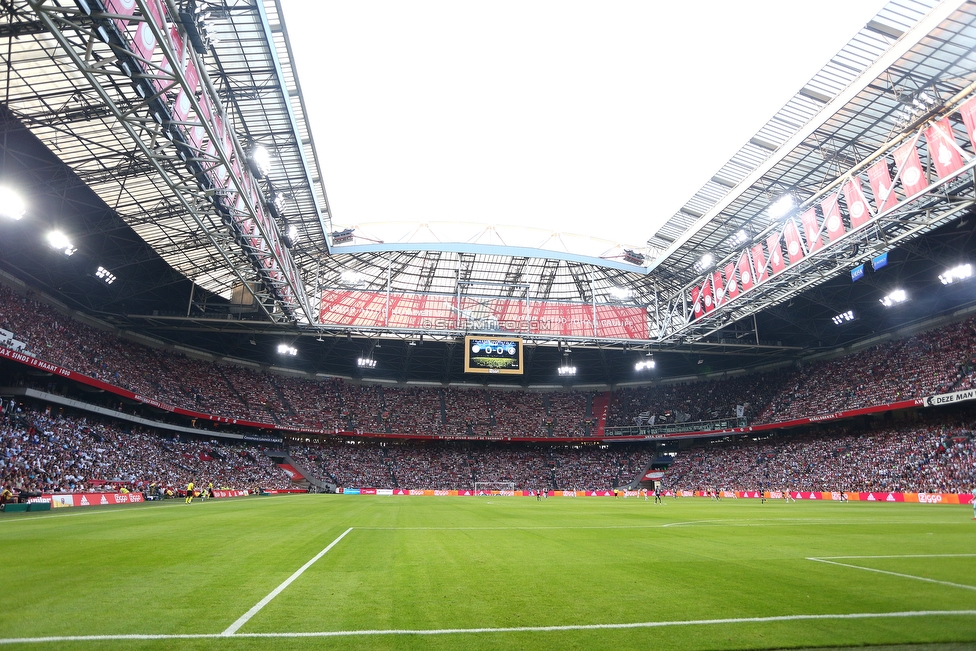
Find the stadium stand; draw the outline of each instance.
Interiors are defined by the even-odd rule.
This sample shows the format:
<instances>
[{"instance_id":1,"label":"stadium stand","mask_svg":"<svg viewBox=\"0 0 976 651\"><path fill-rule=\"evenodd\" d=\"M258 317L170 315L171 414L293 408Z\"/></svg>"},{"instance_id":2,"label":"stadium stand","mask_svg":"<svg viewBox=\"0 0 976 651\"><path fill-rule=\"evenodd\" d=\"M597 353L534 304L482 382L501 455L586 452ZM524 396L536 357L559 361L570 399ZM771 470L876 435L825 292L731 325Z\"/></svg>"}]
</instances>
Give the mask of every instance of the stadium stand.
<instances>
[{"instance_id":1,"label":"stadium stand","mask_svg":"<svg viewBox=\"0 0 976 651\"><path fill-rule=\"evenodd\" d=\"M188 441L162 436L138 427L128 428L105 419L57 415L38 410L18 409L0 419L0 483L18 492L80 492L106 486L117 488L124 485L144 491L152 484L178 490L190 481L213 482L215 486L242 489L264 488L283 489L291 487L290 479L265 453L263 449L252 445L233 445L216 441Z\"/></svg>"}]
</instances>

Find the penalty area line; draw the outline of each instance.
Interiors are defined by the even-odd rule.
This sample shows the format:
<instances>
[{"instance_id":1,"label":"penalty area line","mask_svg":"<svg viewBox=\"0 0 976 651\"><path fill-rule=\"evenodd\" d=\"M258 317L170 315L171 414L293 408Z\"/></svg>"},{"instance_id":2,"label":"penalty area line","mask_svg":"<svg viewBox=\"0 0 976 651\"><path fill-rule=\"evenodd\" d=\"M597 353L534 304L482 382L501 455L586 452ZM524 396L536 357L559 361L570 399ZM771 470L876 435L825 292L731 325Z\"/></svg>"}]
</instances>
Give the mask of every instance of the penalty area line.
<instances>
[{"instance_id":1,"label":"penalty area line","mask_svg":"<svg viewBox=\"0 0 976 651\"><path fill-rule=\"evenodd\" d=\"M877 613L786 615L780 616L625 623L511 627L458 628L450 629L404 629L261 633L245 633L233 635L217 634L136 634L38 637L34 638L0 638L0 645L13 644L131 640L219 639L258 638L306 638L408 635L413 636L515 633L530 632L559 632L564 631L632 629L752 623L767 623L818 620L847 620L926 617L935 616L976 616L976 610L934 610L930 611L910 611Z\"/></svg>"},{"instance_id":2,"label":"penalty area line","mask_svg":"<svg viewBox=\"0 0 976 651\"><path fill-rule=\"evenodd\" d=\"M961 584L924 577L867 567L833 561L825 558L807 557L807 560L828 564L849 568L872 572L899 577L964 589L976 591L976 586ZM882 555L874 558L884 558Z\"/></svg>"},{"instance_id":3,"label":"penalty area line","mask_svg":"<svg viewBox=\"0 0 976 651\"><path fill-rule=\"evenodd\" d=\"M329 551L350 532L354 529L350 527L310 560L295 572L277 587L220 634L222 636L232 636L258 612L305 572L311 566Z\"/></svg>"}]
</instances>

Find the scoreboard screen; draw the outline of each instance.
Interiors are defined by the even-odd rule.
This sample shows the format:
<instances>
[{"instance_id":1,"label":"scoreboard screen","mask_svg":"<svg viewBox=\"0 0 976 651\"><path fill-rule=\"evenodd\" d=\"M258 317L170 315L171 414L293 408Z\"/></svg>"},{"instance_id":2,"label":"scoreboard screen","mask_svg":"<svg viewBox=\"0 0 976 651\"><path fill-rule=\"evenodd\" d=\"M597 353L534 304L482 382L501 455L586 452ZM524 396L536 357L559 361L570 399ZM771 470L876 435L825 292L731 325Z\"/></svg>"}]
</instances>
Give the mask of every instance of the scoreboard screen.
<instances>
[{"instance_id":1,"label":"scoreboard screen","mask_svg":"<svg viewBox=\"0 0 976 651\"><path fill-rule=\"evenodd\" d=\"M520 338L502 337L489 337L467 336L465 340L465 373L523 374L523 343Z\"/></svg>"}]
</instances>

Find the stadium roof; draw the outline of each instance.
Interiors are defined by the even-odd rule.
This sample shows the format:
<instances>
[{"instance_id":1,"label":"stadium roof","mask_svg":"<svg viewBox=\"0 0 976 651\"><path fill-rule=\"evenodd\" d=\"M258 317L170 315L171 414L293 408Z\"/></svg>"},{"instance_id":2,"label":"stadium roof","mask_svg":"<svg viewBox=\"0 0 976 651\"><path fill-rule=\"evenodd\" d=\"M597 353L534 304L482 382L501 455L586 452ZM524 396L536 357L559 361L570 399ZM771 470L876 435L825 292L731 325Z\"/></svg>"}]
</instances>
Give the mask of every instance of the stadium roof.
<instances>
[{"instance_id":1,"label":"stadium roof","mask_svg":"<svg viewBox=\"0 0 976 651\"><path fill-rule=\"evenodd\" d=\"M8 62L4 107L98 197L84 199L111 215L83 221L90 242L101 232L100 255L107 255L114 237L129 228L156 255L126 261L130 277L145 274L126 300L75 302L86 309L107 312L116 322L172 333L171 326L219 332L257 327L280 333L308 332L320 290L425 293L440 299L458 295L473 282L509 298L521 291L535 299L599 306L627 305L647 312L653 325L647 340L634 341L591 335L578 342L690 350L690 344L718 345L751 330L753 316L788 349L796 346L776 323L764 325L763 314L783 314L786 304L810 302L811 288L825 286L809 313L833 309L834 292L825 285L843 276L851 266L882 250L919 248L920 236L961 216L973 207L973 187L965 175L894 212L859 239L811 255L745 298L696 321L687 317L689 290L703 278L694 265L707 252L721 265L738 253L727 242L742 229L755 241L779 228L768 219L768 204L785 192L809 206L925 124L897 124L898 112L926 91L940 102L924 120L946 116L973 92L976 7L963 2L890 2L684 205L651 237L646 248L627 253L618 245L588 256L566 239L549 251L512 245L503 230L482 227L475 236L439 238L432 228L403 242L336 243L319 158L329 156L328 146L315 146L288 33L277 1L238 0L207 4L220 39L195 59L206 72L204 89L218 98L235 136L234 155L243 160L260 144L271 152L271 171L260 182L262 194L282 197L276 230L297 226L302 235L293 248L276 254L276 262L296 261L303 298L291 313L280 293L252 289L263 308L255 314L226 308L235 288L269 282L249 247L186 182L187 174L164 128L140 112L144 106L132 89L139 79L125 74L114 51L96 33L106 13L78 11L96 2L14 1L0 32L10 43L0 54ZM161 285L158 260L198 284L186 313L192 320L165 324L134 313L153 303L134 299ZM416 338L422 328L341 327L330 330L368 337L389 329ZM5 252L6 264L41 279L40 259L22 260ZM228 315L240 325L214 327L199 307L208 300L226 322ZM160 300L157 317L187 298L181 287L179 300ZM46 288L66 287L51 268ZM61 208L70 236L72 210ZM166 3L169 16L188 6ZM784 320L804 322L804 313L792 313ZM145 11L151 0L136 0L137 11ZM182 19L169 26L185 29Z\"/></svg>"}]
</instances>

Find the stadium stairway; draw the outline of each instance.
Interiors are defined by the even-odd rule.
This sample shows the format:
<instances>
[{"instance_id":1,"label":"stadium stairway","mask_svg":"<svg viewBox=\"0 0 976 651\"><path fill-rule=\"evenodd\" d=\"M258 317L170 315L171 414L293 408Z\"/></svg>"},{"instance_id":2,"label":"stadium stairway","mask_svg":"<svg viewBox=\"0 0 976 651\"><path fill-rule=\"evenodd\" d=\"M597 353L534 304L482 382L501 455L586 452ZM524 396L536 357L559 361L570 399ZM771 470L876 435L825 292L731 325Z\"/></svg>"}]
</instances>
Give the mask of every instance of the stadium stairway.
<instances>
[{"instance_id":1,"label":"stadium stairway","mask_svg":"<svg viewBox=\"0 0 976 651\"><path fill-rule=\"evenodd\" d=\"M591 411L591 416L597 419L596 437L604 437L608 412L611 396L611 392L602 392L593 397Z\"/></svg>"},{"instance_id":2,"label":"stadium stairway","mask_svg":"<svg viewBox=\"0 0 976 651\"><path fill-rule=\"evenodd\" d=\"M286 453L274 452L270 451L267 453L270 459L288 473L296 486L307 489L310 492L327 492L334 493L336 490L336 485L316 479L312 473L300 463Z\"/></svg>"}]
</instances>

